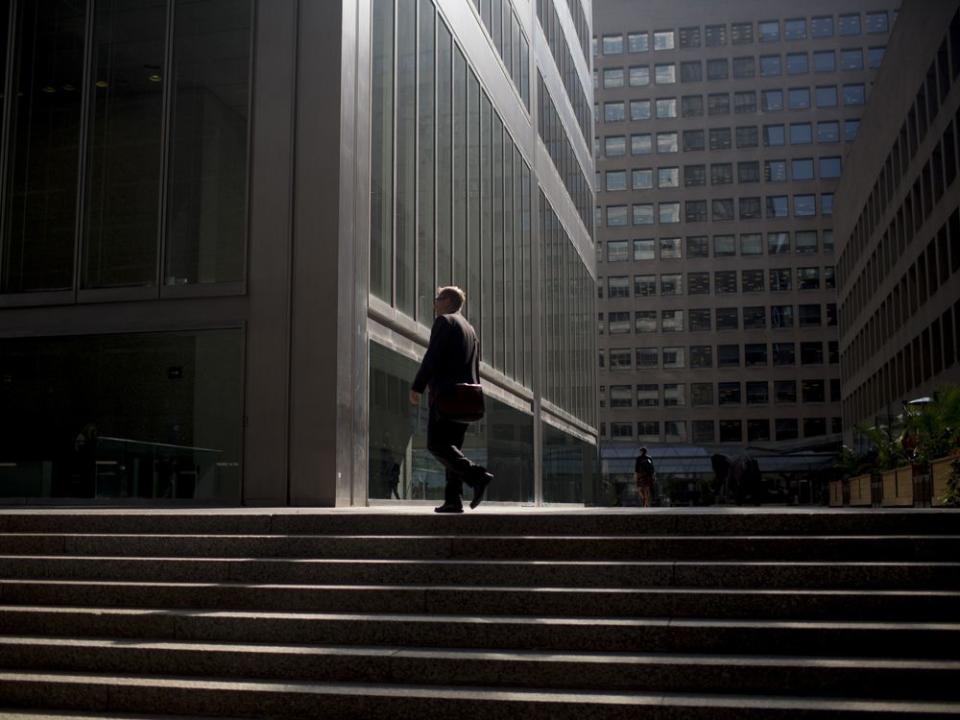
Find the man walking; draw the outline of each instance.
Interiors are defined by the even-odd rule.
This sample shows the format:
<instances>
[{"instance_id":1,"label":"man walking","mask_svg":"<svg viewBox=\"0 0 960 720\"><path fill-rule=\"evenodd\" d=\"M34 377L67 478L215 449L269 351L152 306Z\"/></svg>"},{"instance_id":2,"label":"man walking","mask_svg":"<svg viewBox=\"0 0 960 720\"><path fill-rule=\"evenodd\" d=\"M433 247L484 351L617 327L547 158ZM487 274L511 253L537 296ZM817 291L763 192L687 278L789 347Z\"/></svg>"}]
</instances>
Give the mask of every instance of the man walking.
<instances>
[{"instance_id":1,"label":"man walking","mask_svg":"<svg viewBox=\"0 0 960 720\"><path fill-rule=\"evenodd\" d=\"M640 455L636 458L635 465L635 477L641 501L643 507L650 507L651 495L655 479L655 468L652 460L647 454L647 449L644 447L640 447Z\"/></svg>"},{"instance_id":2,"label":"man walking","mask_svg":"<svg viewBox=\"0 0 960 720\"><path fill-rule=\"evenodd\" d=\"M434 301L435 316L428 348L411 388L410 403L418 406L424 389L429 388L429 416L427 434L427 448L446 469L446 484L444 502L434 510L439 513L463 513L462 492L464 482L473 488L473 497L469 507L474 508L480 504L487 486L494 477L483 467L473 463L461 452L468 424L444 418L438 411L438 400L443 393L451 391L457 384L479 384L479 343L474 329L460 312L465 300L465 293L455 285L439 288Z\"/></svg>"}]
</instances>

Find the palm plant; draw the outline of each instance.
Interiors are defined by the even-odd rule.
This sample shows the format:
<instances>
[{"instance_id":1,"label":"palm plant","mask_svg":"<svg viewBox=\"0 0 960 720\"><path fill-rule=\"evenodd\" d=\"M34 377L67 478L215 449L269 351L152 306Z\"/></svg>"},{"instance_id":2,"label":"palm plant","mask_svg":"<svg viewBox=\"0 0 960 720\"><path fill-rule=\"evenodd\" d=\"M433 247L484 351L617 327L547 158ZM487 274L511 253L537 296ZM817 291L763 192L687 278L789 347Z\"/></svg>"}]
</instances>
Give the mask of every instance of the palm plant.
<instances>
[{"instance_id":1,"label":"palm plant","mask_svg":"<svg viewBox=\"0 0 960 720\"><path fill-rule=\"evenodd\" d=\"M894 418L889 425L859 426L855 429L872 445L872 451L866 454L865 458L875 453L875 469L881 471L891 470L905 465L908 461L907 455L902 445L903 427L899 419Z\"/></svg>"},{"instance_id":2,"label":"palm plant","mask_svg":"<svg viewBox=\"0 0 960 720\"><path fill-rule=\"evenodd\" d=\"M947 456L960 445L960 386L948 385L937 389L929 402L905 404L904 423L904 432L915 448L912 459L915 463L924 464L936 459Z\"/></svg>"}]
</instances>

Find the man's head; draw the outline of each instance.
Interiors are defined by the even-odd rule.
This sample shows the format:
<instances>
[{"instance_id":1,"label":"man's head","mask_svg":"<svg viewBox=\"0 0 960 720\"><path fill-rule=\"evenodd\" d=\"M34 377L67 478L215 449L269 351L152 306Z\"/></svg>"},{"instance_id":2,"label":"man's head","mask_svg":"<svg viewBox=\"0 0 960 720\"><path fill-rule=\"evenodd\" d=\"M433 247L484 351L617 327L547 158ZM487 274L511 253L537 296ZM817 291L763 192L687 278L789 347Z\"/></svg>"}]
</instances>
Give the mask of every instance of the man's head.
<instances>
[{"instance_id":1,"label":"man's head","mask_svg":"<svg viewBox=\"0 0 960 720\"><path fill-rule=\"evenodd\" d=\"M465 301L465 293L458 286L447 286L438 288L434 303L435 315L451 314L460 311Z\"/></svg>"},{"instance_id":2,"label":"man's head","mask_svg":"<svg viewBox=\"0 0 960 720\"><path fill-rule=\"evenodd\" d=\"M641 447L640 450L640 454L641 456L645 456L647 453L647 448L645 447Z\"/></svg>"}]
</instances>

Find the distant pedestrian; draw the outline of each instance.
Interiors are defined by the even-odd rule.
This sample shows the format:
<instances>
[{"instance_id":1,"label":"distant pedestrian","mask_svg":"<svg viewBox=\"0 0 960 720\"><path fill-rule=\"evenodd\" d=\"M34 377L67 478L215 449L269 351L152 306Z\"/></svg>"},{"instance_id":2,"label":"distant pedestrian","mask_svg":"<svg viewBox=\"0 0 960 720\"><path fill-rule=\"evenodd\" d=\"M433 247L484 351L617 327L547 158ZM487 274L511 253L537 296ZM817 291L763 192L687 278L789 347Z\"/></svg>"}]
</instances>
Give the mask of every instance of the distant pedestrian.
<instances>
[{"instance_id":1,"label":"distant pedestrian","mask_svg":"<svg viewBox=\"0 0 960 720\"><path fill-rule=\"evenodd\" d=\"M643 507L650 507L652 491L655 481L655 468L652 460L647 453L647 448L641 446L640 455L636 458L635 465L635 475L638 491L641 501Z\"/></svg>"},{"instance_id":2,"label":"distant pedestrian","mask_svg":"<svg viewBox=\"0 0 960 720\"><path fill-rule=\"evenodd\" d=\"M466 297L459 287L440 287L434 301L435 318L428 347L410 391L410 403L418 406L424 389L429 388L429 416L427 434L427 448L447 470L444 503L434 510L439 513L463 513L462 492L464 483L473 488L472 509L481 503L487 486L494 477L483 467L473 463L461 452L469 422L483 416L483 404L479 370L480 346L474 329L460 312Z\"/></svg>"}]
</instances>

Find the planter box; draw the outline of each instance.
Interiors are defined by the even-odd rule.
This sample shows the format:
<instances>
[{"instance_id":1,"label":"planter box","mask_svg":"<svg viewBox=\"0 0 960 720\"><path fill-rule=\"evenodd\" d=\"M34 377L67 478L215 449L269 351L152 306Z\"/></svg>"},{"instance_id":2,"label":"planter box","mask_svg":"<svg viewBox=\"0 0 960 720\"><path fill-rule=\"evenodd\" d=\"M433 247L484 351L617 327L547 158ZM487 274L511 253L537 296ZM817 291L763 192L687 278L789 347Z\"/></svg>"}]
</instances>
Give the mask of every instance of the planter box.
<instances>
[{"instance_id":1,"label":"planter box","mask_svg":"<svg viewBox=\"0 0 960 720\"><path fill-rule=\"evenodd\" d=\"M884 472L883 477L882 505L887 507L894 506L913 506L913 473L910 465L897 469Z\"/></svg>"},{"instance_id":2,"label":"planter box","mask_svg":"<svg viewBox=\"0 0 960 720\"><path fill-rule=\"evenodd\" d=\"M829 506L834 507L841 507L843 504L843 482L840 480L833 480L829 482Z\"/></svg>"},{"instance_id":3,"label":"planter box","mask_svg":"<svg viewBox=\"0 0 960 720\"><path fill-rule=\"evenodd\" d=\"M932 486L932 505L937 506L942 506L944 497L947 491L947 482L952 472L952 464L957 456L953 456L933 461L931 462Z\"/></svg>"},{"instance_id":4,"label":"planter box","mask_svg":"<svg viewBox=\"0 0 960 720\"><path fill-rule=\"evenodd\" d=\"M850 506L871 506L871 477L868 473L850 478L850 497L849 502Z\"/></svg>"}]
</instances>

